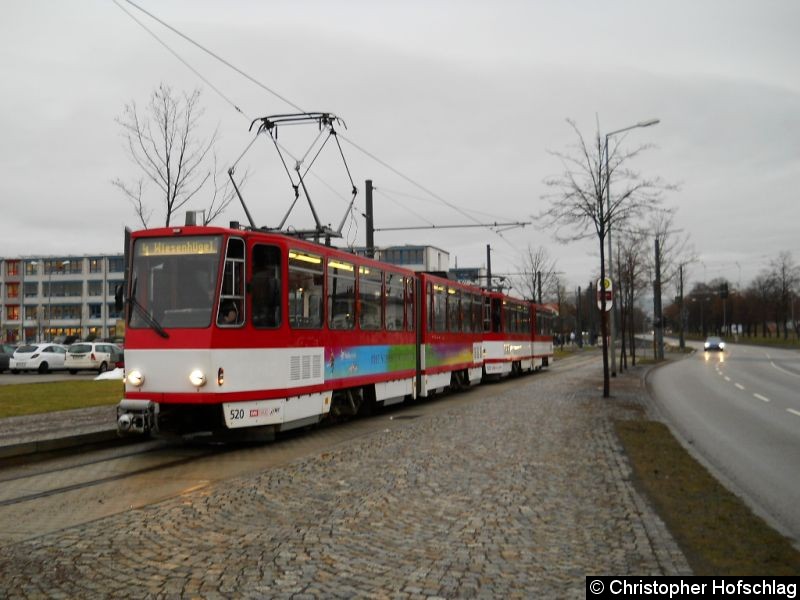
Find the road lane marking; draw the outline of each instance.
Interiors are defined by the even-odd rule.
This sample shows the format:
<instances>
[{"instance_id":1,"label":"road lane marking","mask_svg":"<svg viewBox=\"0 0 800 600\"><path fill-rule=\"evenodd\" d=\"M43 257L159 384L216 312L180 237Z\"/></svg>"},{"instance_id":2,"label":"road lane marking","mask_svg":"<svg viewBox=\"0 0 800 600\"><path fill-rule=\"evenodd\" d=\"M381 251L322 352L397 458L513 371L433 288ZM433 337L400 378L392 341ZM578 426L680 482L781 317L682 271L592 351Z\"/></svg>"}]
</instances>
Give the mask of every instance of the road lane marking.
<instances>
[{"instance_id":1,"label":"road lane marking","mask_svg":"<svg viewBox=\"0 0 800 600\"><path fill-rule=\"evenodd\" d=\"M737 383L735 383L735 385L738 389L742 390L746 389L741 384Z\"/></svg>"},{"instance_id":2,"label":"road lane marking","mask_svg":"<svg viewBox=\"0 0 800 600\"><path fill-rule=\"evenodd\" d=\"M784 369L775 364L772 360L770 364L776 369L786 374L791 375L796 377L800 376L798 374Z\"/></svg>"},{"instance_id":3,"label":"road lane marking","mask_svg":"<svg viewBox=\"0 0 800 600\"><path fill-rule=\"evenodd\" d=\"M729 382L731 381L731 378L727 376L723 376L726 381Z\"/></svg>"},{"instance_id":4,"label":"road lane marking","mask_svg":"<svg viewBox=\"0 0 800 600\"><path fill-rule=\"evenodd\" d=\"M785 410L797 416L800 416L800 411L798 411L790 408Z\"/></svg>"},{"instance_id":5,"label":"road lane marking","mask_svg":"<svg viewBox=\"0 0 800 600\"><path fill-rule=\"evenodd\" d=\"M770 402L770 399L764 396L757 393L754 393L753 396L758 399L763 401L764 402Z\"/></svg>"}]
</instances>

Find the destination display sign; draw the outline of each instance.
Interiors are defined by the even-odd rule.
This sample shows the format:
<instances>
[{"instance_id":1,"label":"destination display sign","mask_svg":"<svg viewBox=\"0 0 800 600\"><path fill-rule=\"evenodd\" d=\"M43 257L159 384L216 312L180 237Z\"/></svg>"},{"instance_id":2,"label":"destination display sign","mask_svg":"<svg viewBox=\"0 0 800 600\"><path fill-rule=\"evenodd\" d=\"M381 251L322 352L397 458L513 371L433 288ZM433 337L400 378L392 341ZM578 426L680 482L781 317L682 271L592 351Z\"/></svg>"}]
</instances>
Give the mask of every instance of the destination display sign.
<instances>
[{"instance_id":1,"label":"destination display sign","mask_svg":"<svg viewBox=\"0 0 800 600\"><path fill-rule=\"evenodd\" d=\"M142 257L157 256L195 255L210 254L218 254L220 247L220 240L219 236L208 236L206 237L178 238L164 238L142 239L137 240L135 247L135 254Z\"/></svg>"}]
</instances>

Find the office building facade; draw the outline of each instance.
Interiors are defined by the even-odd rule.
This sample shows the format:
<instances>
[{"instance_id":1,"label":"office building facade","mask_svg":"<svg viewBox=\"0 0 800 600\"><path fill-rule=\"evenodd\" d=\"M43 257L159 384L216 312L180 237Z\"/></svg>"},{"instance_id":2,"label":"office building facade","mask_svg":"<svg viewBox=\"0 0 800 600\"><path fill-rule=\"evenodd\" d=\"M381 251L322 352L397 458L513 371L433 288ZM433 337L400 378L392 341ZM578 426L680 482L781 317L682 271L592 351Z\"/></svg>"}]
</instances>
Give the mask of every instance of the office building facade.
<instances>
[{"instance_id":1,"label":"office building facade","mask_svg":"<svg viewBox=\"0 0 800 600\"><path fill-rule=\"evenodd\" d=\"M11 343L49 341L70 337L81 339L102 339L122 336L122 326L117 322L121 315L115 308L114 295L116 287L124 282L124 259L122 254L114 255L71 256L60 257L55 256L0 258L0 340Z\"/></svg>"}]
</instances>

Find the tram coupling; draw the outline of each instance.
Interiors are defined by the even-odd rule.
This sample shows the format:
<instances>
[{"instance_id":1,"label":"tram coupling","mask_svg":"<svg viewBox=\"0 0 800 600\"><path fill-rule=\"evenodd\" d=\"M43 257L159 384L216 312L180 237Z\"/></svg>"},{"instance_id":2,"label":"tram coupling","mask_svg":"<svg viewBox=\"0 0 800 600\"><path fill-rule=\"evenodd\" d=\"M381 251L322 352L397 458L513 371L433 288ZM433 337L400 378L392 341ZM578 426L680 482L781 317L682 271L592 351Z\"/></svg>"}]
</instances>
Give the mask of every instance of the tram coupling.
<instances>
[{"instance_id":1,"label":"tram coupling","mask_svg":"<svg viewBox=\"0 0 800 600\"><path fill-rule=\"evenodd\" d=\"M155 428L158 405L150 400L122 399L117 407L117 431L119 435L140 434L147 434Z\"/></svg>"}]
</instances>

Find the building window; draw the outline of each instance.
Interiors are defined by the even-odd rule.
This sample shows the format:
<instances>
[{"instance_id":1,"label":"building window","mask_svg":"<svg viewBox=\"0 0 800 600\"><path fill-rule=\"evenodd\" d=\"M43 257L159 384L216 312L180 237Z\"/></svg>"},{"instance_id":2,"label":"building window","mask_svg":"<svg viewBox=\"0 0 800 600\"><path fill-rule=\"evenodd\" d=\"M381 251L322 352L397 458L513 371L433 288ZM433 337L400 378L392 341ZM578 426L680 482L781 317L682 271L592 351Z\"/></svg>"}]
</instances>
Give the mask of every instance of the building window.
<instances>
[{"instance_id":1,"label":"building window","mask_svg":"<svg viewBox=\"0 0 800 600\"><path fill-rule=\"evenodd\" d=\"M44 267L43 272L46 274L50 274L81 273L81 261L76 259L51 259L43 261ZM31 263L28 265L32 267L36 265Z\"/></svg>"},{"instance_id":2,"label":"building window","mask_svg":"<svg viewBox=\"0 0 800 600\"><path fill-rule=\"evenodd\" d=\"M55 282L47 281L43 283L43 289L45 297L82 297L82 292L83 282Z\"/></svg>"},{"instance_id":3,"label":"building window","mask_svg":"<svg viewBox=\"0 0 800 600\"><path fill-rule=\"evenodd\" d=\"M107 313L109 319L119 319L123 318L124 308L118 311L115 303L109 303L107 306Z\"/></svg>"},{"instance_id":4,"label":"building window","mask_svg":"<svg viewBox=\"0 0 800 600\"><path fill-rule=\"evenodd\" d=\"M6 287L7 294L7 298L11 299L15 299L19 297L19 291L20 287L18 283L8 283Z\"/></svg>"},{"instance_id":5,"label":"building window","mask_svg":"<svg viewBox=\"0 0 800 600\"><path fill-rule=\"evenodd\" d=\"M103 295L103 281L87 281L87 292L88 296L95 297Z\"/></svg>"},{"instance_id":6,"label":"building window","mask_svg":"<svg viewBox=\"0 0 800 600\"><path fill-rule=\"evenodd\" d=\"M123 285L123 280L108 280L108 287L107 296L114 296L117 287Z\"/></svg>"},{"instance_id":7,"label":"building window","mask_svg":"<svg viewBox=\"0 0 800 600\"><path fill-rule=\"evenodd\" d=\"M50 305L50 314L49 318L55 320L64 320L69 319L76 320L81 318L81 305Z\"/></svg>"},{"instance_id":8,"label":"building window","mask_svg":"<svg viewBox=\"0 0 800 600\"><path fill-rule=\"evenodd\" d=\"M24 266L25 276L29 276L36 275L40 273L44 272L43 267L39 261L30 261L26 262Z\"/></svg>"},{"instance_id":9,"label":"building window","mask_svg":"<svg viewBox=\"0 0 800 600\"><path fill-rule=\"evenodd\" d=\"M102 304L89 303L88 306L88 319L98 319L102 318Z\"/></svg>"},{"instance_id":10,"label":"building window","mask_svg":"<svg viewBox=\"0 0 800 600\"><path fill-rule=\"evenodd\" d=\"M7 315L7 319L10 321L15 321L19 320L20 314L20 307L17 305L10 305L6 307Z\"/></svg>"},{"instance_id":11,"label":"building window","mask_svg":"<svg viewBox=\"0 0 800 600\"><path fill-rule=\"evenodd\" d=\"M120 273L124 272L124 257L108 257L108 272Z\"/></svg>"},{"instance_id":12,"label":"building window","mask_svg":"<svg viewBox=\"0 0 800 600\"><path fill-rule=\"evenodd\" d=\"M9 260L5 261L6 271L6 275L14 277L19 275L19 261L15 260Z\"/></svg>"},{"instance_id":13,"label":"building window","mask_svg":"<svg viewBox=\"0 0 800 600\"><path fill-rule=\"evenodd\" d=\"M88 258L89 269L89 273L102 273L102 265L103 261L102 258Z\"/></svg>"}]
</instances>

